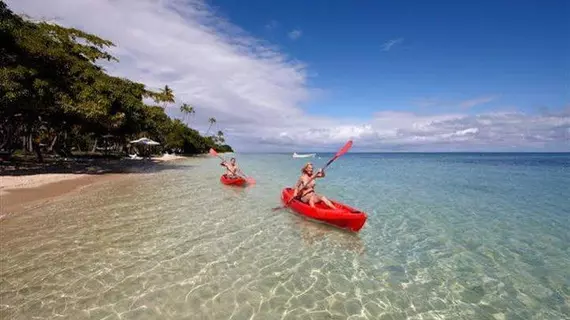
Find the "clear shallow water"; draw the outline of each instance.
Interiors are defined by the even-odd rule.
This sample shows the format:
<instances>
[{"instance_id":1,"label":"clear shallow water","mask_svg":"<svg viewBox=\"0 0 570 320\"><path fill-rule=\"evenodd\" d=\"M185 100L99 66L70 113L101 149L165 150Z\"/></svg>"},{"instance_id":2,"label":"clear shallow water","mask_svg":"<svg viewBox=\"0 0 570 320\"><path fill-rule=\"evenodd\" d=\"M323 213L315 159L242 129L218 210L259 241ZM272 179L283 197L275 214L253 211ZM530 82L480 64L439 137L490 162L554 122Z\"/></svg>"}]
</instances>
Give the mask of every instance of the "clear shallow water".
<instances>
[{"instance_id":1,"label":"clear shallow water","mask_svg":"<svg viewBox=\"0 0 570 320\"><path fill-rule=\"evenodd\" d=\"M273 212L269 208L277 206L281 187L294 183L305 159L293 159L288 155L238 155L243 170L257 179L255 187L243 190L219 184L219 161L194 159L179 163L177 168L110 183L0 221L2 249L0 255L0 319L64 318L83 319L409 319L559 319L570 318L570 155L432 154L348 154L330 166L325 179L318 181L317 191L366 211L370 217L360 233L352 234L306 220L286 210ZM309 160L321 167L330 155Z\"/></svg>"}]
</instances>

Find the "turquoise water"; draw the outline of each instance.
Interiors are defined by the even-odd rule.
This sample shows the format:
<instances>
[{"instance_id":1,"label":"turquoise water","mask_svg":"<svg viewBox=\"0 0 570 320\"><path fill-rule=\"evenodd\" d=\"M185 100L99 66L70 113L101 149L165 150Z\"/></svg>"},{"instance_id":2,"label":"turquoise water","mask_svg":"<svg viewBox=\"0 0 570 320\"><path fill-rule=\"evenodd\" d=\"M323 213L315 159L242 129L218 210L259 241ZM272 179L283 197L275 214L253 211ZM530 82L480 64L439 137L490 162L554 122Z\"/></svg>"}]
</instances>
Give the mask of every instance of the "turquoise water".
<instances>
[{"instance_id":1,"label":"turquoise water","mask_svg":"<svg viewBox=\"0 0 570 320\"><path fill-rule=\"evenodd\" d=\"M292 159L290 154L236 155L243 170L256 178L258 184L244 190L219 184L220 165L216 159L191 159L176 163L175 167L116 182L103 184L0 221L2 236L0 299L0 319L58 318L123 319L533 319L570 319L570 154L347 154L328 167L326 178L318 181L317 191L368 213L368 222L357 235L303 219L287 210L270 211L279 204L280 189L295 182L306 159ZM331 155L320 154L310 161L320 168Z\"/></svg>"}]
</instances>

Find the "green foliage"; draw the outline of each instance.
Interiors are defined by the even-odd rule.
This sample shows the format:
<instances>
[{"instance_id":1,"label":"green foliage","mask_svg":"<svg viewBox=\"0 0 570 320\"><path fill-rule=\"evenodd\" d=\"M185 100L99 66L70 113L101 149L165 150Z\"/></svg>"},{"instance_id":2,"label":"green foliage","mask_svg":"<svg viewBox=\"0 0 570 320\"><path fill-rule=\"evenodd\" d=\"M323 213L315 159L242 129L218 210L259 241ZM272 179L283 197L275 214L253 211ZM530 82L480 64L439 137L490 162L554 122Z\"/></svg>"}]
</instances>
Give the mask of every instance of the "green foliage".
<instances>
[{"instance_id":1,"label":"green foliage","mask_svg":"<svg viewBox=\"0 0 570 320\"><path fill-rule=\"evenodd\" d=\"M221 153L222 152L234 152L234 150L230 146L226 144L222 144L215 147L215 149L216 151Z\"/></svg>"},{"instance_id":2,"label":"green foliage","mask_svg":"<svg viewBox=\"0 0 570 320\"><path fill-rule=\"evenodd\" d=\"M188 105L187 103L183 103L180 107L180 111L184 114L184 119L186 122L186 118L190 115L195 114L195 110L193 106Z\"/></svg>"},{"instance_id":3,"label":"green foliage","mask_svg":"<svg viewBox=\"0 0 570 320\"><path fill-rule=\"evenodd\" d=\"M157 94L159 95L155 95L155 101L158 102L163 102L164 104L164 108L166 108L167 104L170 103L174 103L175 101L174 93L168 85L167 85Z\"/></svg>"},{"instance_id":4,"label":"green foliage","mask_svg":"<svg viewBox=\"0 0 570 320\"><path fill-rule=\"evenodd\" d=\"M209 117L209 122L210 124L206 133L206 135L208 134L213 124L215 124L217 122L215 118L211 117L210 119Z\"/></svg>"},{"instance_id":5,"label":"green foliage","mask_svg":"<svg viewBox=\"0 0 570 320\"><path fill-rule=\"evenodd\" d=\"M12 151L22 141L30 141L40 160L39 143L48 144L58 150L70 150L72 146L83 151L91 141L95 145L98 137L111 134L124 144L131 139L145 136L158 141L166 148L179 149L187 153L201 153L224 142L223 133L215 139L204 137L178 120L173 120L167 116L164 110L168 103L175 103L175 97L171 88L167 86L156 92L147 89L144 84L108 75L97 63L101 61L119 61L105 50L115 44L109 41L77 29L41 22L33 22L16 15L0 0L0 103L0 148ZM184 103L180 110L187 115L195 113L194 108ZM144 98L150 98L158 104L163 103L163 107L144 104ZM216 119L211 118L210 128Z\"/></svg>"},{"instance_id":6,"label":"green foliage","mask_svg":"<svg viewBox=\"0 0 570 320\"><path fill-rule=\"evenodd\" d=\"M208 140L203 138L197 131L190 128L183 124L180 120L176 119L171 124L165 143L170 148L182 150L183 153L190 154L202 153L207 152L212 145Z\"/></svg>"}]
</instances>

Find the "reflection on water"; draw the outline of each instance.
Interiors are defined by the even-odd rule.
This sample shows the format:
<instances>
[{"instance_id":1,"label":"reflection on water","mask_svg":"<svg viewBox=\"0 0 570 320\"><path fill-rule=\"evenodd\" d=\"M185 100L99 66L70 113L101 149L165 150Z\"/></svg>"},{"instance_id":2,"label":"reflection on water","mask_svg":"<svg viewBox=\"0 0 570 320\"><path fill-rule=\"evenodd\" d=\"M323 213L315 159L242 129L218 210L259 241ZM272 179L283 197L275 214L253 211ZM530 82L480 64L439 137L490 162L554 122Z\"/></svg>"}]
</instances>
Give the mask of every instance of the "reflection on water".
<instances>
[{"instance_id":1,"label":"reflection on water","mask_svg":"<svg viewBox=\"0 0 570 320\"><path fill-rule=\"evenodd\" d=\"M322 223L300 217L299 215L291 214L289 218L291 221L291 229L295 230L299 230L303 243L310 247L316 247L319 245L323 245L323 247L332 247L341 249L351 251L360 255L364 254L364 244L359 234Z\"/></svg>"},{"instance_id":2,"label":"reflection on water","mask_svg":"<svg viewBox=\"0 0 570 320\"><path fill-rule=\"evenodd\" d=\"M66 318L73 319L482 319L564 319L570 312L570 287L567 216L559 213L564 207L561 188L550 189L547 195L517 208L504 194L487 194L484 202L473 200L474 195L459 193L457 189L429 188L414 181L436 185L442 178L465 177L465 172L451 177L448 167L437 179L438 167L415 168L416 162L382 163L383 184L374 185L374 179L368 175L359 182L373 187L364 189L351 186L357 165L349 166L344 177L341 168L334 173L339 176L322 188L325 193L369 212L368 224L357 234L307 220L287 210L270 211L279 202L280 181L290 181L281 171L264 177L258 172L273 172L262 166L270 162L245 159L240 165L250 168L259 183L249 188L230 188L219 183L219 166L217 162L205 162L194 168L181 163L179 168L91 188L85 192L1 221L0 319ZM539 216L533 211L541 200L543 210ZM532 184L548 187L538 176ZM495 188L506 190L498 181L492 181ZM524 181L512 181L518 187ZM297 175L297 165L290 170Z\"/></svg>"},{"instance_id":3,"label":"reflection on water","mask_svg":"<svg viewBox=\"0 0 570 320\"><path fill-rule=\"evenodd\" d=\"M0 316L4 319L40 317L49 318L131 318L160 319L185 317L227 319L266 319L287 314L297 315L314 313L322 316L325 305L337 286L328 280L330 271L343 267L341 261L352 261L351 253L335 245L344 241L355 244L355 240L344 233L331 233L307 221L299 221L298 229L286 223L292 218L286 211L274 216L267 208L270 202L258 203L249 199L251 189L229 188L207 178L209 172L204 172L202 177L168 172L121 183L112 187L98 186L91 191L6 220L2 224L2 275ZM307 247L305 241L314 238L311 233L328 241L325 248ZM327 250L319 255L316 250Z\"/></svg>"}]
</instances>

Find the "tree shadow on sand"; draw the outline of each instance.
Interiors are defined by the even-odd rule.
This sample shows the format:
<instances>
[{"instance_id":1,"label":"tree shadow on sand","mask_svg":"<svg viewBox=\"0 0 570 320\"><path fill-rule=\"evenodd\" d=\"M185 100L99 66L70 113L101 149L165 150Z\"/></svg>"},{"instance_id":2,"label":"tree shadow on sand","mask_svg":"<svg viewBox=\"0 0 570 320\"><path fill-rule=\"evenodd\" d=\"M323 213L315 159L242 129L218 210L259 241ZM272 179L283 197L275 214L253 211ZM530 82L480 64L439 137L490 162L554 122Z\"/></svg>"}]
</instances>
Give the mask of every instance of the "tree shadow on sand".
<instances>
[{"instance_id":1,"label":"tree shadow on sand","mask_svg":"<svg viewBox=\"0 0 570 320\"><path fill-rule=\"evenodd\" d=\"M91 174L95 175L102 174L154 173L166 170L186 170L195 166L185 164L181 166L179 160L164 161L149 159L134 160L125 158L75 158L70 160L60 159L50 159L40 163L32 160L22 159L0 162L1 172L1 176L22 176L42 174Z\"/></svg>"}]
</instances>

